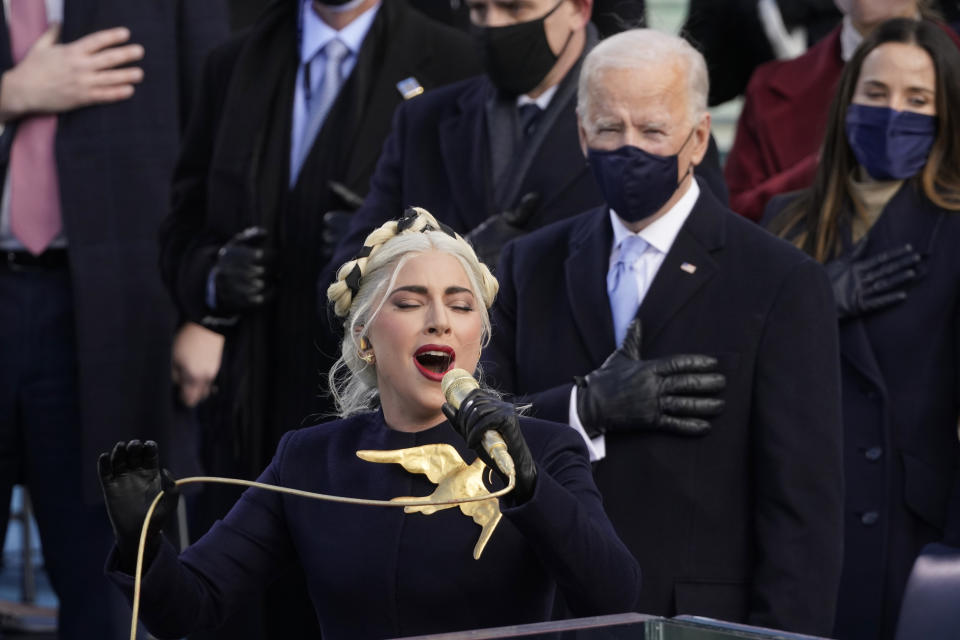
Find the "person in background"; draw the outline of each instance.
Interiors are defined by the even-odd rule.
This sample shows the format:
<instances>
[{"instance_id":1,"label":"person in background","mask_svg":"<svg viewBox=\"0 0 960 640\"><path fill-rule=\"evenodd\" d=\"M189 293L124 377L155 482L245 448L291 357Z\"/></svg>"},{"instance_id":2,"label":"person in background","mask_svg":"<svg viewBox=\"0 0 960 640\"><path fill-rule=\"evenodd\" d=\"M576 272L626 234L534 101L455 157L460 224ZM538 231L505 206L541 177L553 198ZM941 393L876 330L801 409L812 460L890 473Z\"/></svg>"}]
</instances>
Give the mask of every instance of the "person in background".
<instances>
[{"instance_id":1,"label":"person in background","mask_svg":"<svg viewBox=\"0 0 960 640\"><path fill-rule=\"evenodd\" d=\"M841 345L846 490L844 563L835 636L844 640L894 638L901 599L914 560L925 544L941 540L960 525L960 488L957 483L960 458L957 428L960 407L960 265L955 256L960 237L960 52L942 30L929 22L900 19L881 24L857 49L840 78L836 98L830 110L821 160L811 189L773 199L767 211L768 226L824 264L833 282Z\"/></svg>"},{"instance_id":2,"label":"person in background","mask_svg":"<svg viewBox=\"0 0 960 640\"><path fill-rule=\"evenodd\" d=\"M757 68L748 84L744 106L737 125L737 133L725 166L725 176L731 194L730 203L733 210L753 220L759 220L771 196L811 186L817 165L819 145L824 136L829 104L834 95L843 66L866 35L886 20L897 17L935 19L925 0L835 0L844 17L842 24L804 54L792 60L770 62ZM945 25L938 23L951 37L960 47L960 37Z\"/></svg>"},{"instance_id":3,"label":"person in background","mask_svg":"<svg viewBox=\"0 0 960 640\"><path fill-rule=\"evenodd\" d=\"M470 505L429 511L334 504L254 488L247 490L225 519L180 555L156 533L149 534L142 595L143 623L160 638L179 638L197 628L215 626L293 563L303 566L324 640L375 639L528 623L549 619L558 589L581 617L633 611L640 586L640 570L605 516L581 439L566 426L518 416L515 407L483 388L472 391L457 410L445 404L440 380L452 367L474 372L490 331L487 310L497 293L498 283L467 242L443 227L424 210L412 210L402 219L384 224L366 239L364 257L344 264L329 292L332 304L345 325L340 357L330 376L341 420L286 433L260 482L335 495L387 500L400 495L429 496L460 476L467 487L482 486L487 465L503 476L480 442L487 430L498 431L517 469L515 490L485 503L493 527L484 546L478 548L478 511L468 518ZM166 493L154 517L159 524L175 502L176 490L161 475L155 443L123 442L100 457L100 477L117 544L106 565L110 576L130 597L140 529L148 506L162 486Z\"/></svg>"},{"instance_id":4,"label":"person in background","mask_svg":"<svg viewBox=\"0 0 960 640\"><path fill-rule=\"evenodd\" d=\"M453 85L397 110L392 131L372 179L369 196L355 215L318 284L323 291L333 278L332 270L351 257L371 230L409 205L443 212L443 222L469 237L483 260L494 266L502 246L511 239L599 204L602 198L579 149L576 131L576 85L583 58L598 40L596 28L589 22L594 0L530 0L522 3L493 0L470 0L474 39L482 51L485 74ZM715 144L699 172L723 200L727 196Z\"/></svg>"},{"instance_id":5,"label":"person in background","mask_svg":"<svg viewBox=\"0 0 960 640\"><path fill-rule=\"evenodd\" d=\"M493 312L493 338L482 363L490 384L531 404L533 416L568 423L583 434L596 461L595 476L612 523L645 572L638 611L661 616L692 614L817 635L830 634L841 567L842 466L837 332L829 283L821 267L807 256L731 212L695 177L693 167L703 160L709 140L708 83L705 59L684 39L647 29L613 35L588 54L581 74L578 107L581 145L608 204L536 231L505 246L498 270L502 288Z\"/></svg>"},{"instance_id":6,"label":"person in background","mask_svg":"<svg viewBox=\"0 0 960 640\"><path fill-rule=\"evenodd\" d=\"M185 319L224 336L221 367L202 420L202 461L210 474L252 479L262 470L283 433L332 412L332 401L322 392L321 377L335 359L315 310L318 304L315 282L326 258L320 250L337 219L325 213L351 209L362 201L397 105L478 71L468 37L431 21L398 0L279 0L271 4L250 29L237 34L211 54L204 70L204 88L174 178L172 209L161 230L161 273ZM224 634L266 634L290 638L315 634L316 620L304 598L301 618L286 610L303 591L301 577L291 577L268 596L270 603L267 621L241 620ZM201 532L225 513L239 493L232 488L205 488L196 512L207 516L196 524ZM196 331L209 348L211 359L180 368L208 375L219 347L211 336ZM253 617L256 608L248 606L242 613Z\"/></svg>"},{"instance_id":7,"label":"person in background","mask_svg":"<svg viewBox=\"0 0 960 640\"><path fill-rule=\"evenodd\" d=\"M772 60L790 59L801 54L832 31L842 17L832 0L690 0L687 17L681 32L706 58L710 75L710 93L707 104L714 106L731 100L743 94L752 73L759 65Z\"/></svg>"},{"instance_id":8,"label":"person in background","mask_svg":"<svg viewBox=\"0 0 960 640\"><path fill-rule=\"evenodd\" d=\"M0 487L2 528L5 532L11 486L22 482L30 493L44 554L44 565L59 600L58 636L63 639L117 638L124 632L125 615L103 576L99 555L110 547L110 532L94 477L93 454L118 439L150 433L166 442L171 436L170 346L176 315L157 273L156 233L168 202L170 180L204 56L227 32L225 8L219 0L156 0L128 4L86 0L6 0L0 29L0 181L0 300Z\"/></svg>"}]
</instances>

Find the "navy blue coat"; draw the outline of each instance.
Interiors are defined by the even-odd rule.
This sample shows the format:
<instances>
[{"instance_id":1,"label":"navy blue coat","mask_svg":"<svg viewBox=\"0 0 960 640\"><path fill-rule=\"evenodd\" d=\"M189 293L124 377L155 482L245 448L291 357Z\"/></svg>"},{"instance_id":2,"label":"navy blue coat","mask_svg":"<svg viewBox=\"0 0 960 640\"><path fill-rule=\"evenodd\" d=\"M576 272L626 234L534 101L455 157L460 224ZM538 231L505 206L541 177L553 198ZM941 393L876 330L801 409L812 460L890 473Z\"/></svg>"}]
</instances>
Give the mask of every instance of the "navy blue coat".
<instances>
[{"instance_id":1,"label":"navy blue coat","mask_svg":"<svg viewBox=\"0 0 960 640\"><path fill-rule=\"evenodd\" d=\"M960 214L936 207L909 183L894 196L867 235L864 258L910 243L923 257L917 281L907 287L908 297L904 303L840 323L846 487L844 568L837 614L837 636L841 638L888 638L894 635L899 607L913 561L926 543L943 539L947 527L960 525L960 446L956 429L960 412L960 265L956 253L960 243ZM773 200L768 208L770 219L790 200L786 197Z\"/></svg>"},{"instance_id":2,"label":"navy blue coat","mask_svg":"<svg viewBox=\"0 0 960 640\"><path fill-rule=\"evenodd\" d=\"M831 632L841 560L841 515L842 499L839 361L832 293L822 268L803 254L722 206L705 188L663 262L639 310L643 328L642 354L650 359L683 353L701 353L717 357L726 380L725 409L704 437L690 438L652 433L613 433L606 436L607 456L596 465L596 477L609 517L645 572L639 611L659 615L695 614L821 635ZM616 347L606 284L613 233L607 209L600 208L541 230L506 246L499 267L501 288L493 312L493 340L483 360L493 386L530 398L537 417L567 421L572 378L598 368ZM696 267L694 274L680 267L685 263Z\"/></svg>"},{"instance_id":3,"label":"navy blue coat","mask_svg":"<svg viewBox=\"0 0 960 640\"><path fill-rule=\"evenodd\" d=\"M117 440L139 437L161 438L171 419L170 348L177 312L163 288L158 269L157 231L169 205L170 183L188 113L207 51L227 35L226 7L222 0L65 0L61 42L70 42L101 29L125 25L131 32L130 42L144 46L145 58L137 63L145 72L131 99L60 113L55 145L63 221L68 239L75 318L83 450L79 452L88 467L83 477L89 500L101 498L94 461ZM7 25L0 22L0 74L12 67ZM0 139L0 175L6 173L14 127L9 122Z\"/></svg>"},{"instance_id":4,"label":"navy blue coat","mask_svg":"<svg viewBox=\"0 0 960 640\"><path fill-rule=\"evenodd\" d=\"M167 543L146 572L142 593L143 621L157 637L174 638L218 623L293 562L302 564L325 640L393 637L543 621L549 619L557 586L580 616L630 611L636 606L641 571L604 514L582 442L575 433L563 426L521 417L521 427L539 471L533 498L519 507L501 509L504 515L478 561L471 557L481 528L454 507L430 515L404 513L403 508L365 507L324 502L255 489L248 490L226 518L178 558ZM259 481L315 492L372 499L429 495L437 487L423 475L407 472L400 465L369 463L354 456L360 449L389 450L439 443L452 444L468 464L477 458L447 422L417 434L390 430L379 411L285 434L274 459ZM132 578L114 571L110 575L128 594L132 593Z\"/></svg>"}]
</instances>

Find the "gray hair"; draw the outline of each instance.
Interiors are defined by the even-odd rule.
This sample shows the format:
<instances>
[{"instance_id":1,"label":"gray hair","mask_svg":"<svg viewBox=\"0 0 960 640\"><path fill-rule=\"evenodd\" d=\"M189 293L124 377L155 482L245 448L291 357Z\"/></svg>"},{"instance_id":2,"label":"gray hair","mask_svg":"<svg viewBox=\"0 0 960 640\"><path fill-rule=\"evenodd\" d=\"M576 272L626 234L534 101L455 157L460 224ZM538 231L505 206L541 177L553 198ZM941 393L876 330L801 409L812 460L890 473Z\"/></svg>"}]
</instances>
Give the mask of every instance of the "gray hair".
<instances>
[{"instance_id":1,"label":"gray hair","mask_svg":"<svg viewBox=\"0 0 960 640\"><path fill-rule=\"evenodd\" d=\"M683 38L650 29L632 29L612 36L600 42L585 58L579 78L577 111L581 118L586 118L590 104L590 84L604 69L642 69L650 66L672 64L679 60L685 62L688 87L689 110L688 115L691 120L696 120L706 112L709 87L709 79L706 63L701 53Z\"/></svg>"},{"instance_id":2,"label":"gray hair","mask_svg":"<svg viewBox=\"0 0 960 640\"><path fill-rule=\"evenodd\" d=\"M349 298L345 313L344 332L340 357L328 372L329 388L340 418L379 408L379 396L375 366L362 360L359 355L361 338L366 337L370 325L380 312L386 300L386 292L391 290L402 267L410 258L428 251L435 250L450 254L460 263L479 302L482 326L482 347L488 344L491 330L488 309L492 304L500 285L489 270L477 257L472 247L459 236L453 236L439 230L440 226L428 212L418 209L418 219L410 230L398 232L396 221L388 222L368 236L365 246L374 247L368 258L364 259L359 287L354 295L345 291L345 277L352 269L356 261L347 262L338 273L338 279L327 291L332 302Z\"/></svg>"}]
</instances>

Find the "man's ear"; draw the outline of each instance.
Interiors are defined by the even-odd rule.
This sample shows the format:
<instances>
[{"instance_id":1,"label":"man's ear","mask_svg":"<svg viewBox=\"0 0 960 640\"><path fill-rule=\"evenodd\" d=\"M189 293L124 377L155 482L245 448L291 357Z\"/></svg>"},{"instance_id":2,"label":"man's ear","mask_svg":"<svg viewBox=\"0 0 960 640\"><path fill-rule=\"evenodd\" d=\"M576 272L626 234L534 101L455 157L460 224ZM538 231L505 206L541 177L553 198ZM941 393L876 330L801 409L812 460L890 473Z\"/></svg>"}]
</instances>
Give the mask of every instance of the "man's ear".
<instances>
[{"instance_id":1,"label":"man's ear","mask_svg":"<svg viewBox=\"0 0 960 640\"><path fill-rule=\"evenodd\" d=\"M575 4L583 20L580 28L584 28L591 18L594 0L572 0Z\"/></svg>"},{"instance_id":2,"label":"man's ear","mask_svg":"<svg viewBox=\"0 0 960 640\"><path fill-rule=\"evenodd\" d=\"M694 129L692 143L694 143L691 161L694 166L699 166L703 160L709 145L710 134L711 130L711 114L706 111L701 117Z\"/></svg>"},{"instance_id":3,"label":"man's ear","mask_svg":"<svg viewBox=\"0 0 960 640\"><path fill-rule=\"evenodd\" d=\"M584 157L587 157L587 152L588 148L585 128L584 127L582 118L578 110L577 119L577 124L578 136L580 147Z\"/></svg>"}]
</instances>

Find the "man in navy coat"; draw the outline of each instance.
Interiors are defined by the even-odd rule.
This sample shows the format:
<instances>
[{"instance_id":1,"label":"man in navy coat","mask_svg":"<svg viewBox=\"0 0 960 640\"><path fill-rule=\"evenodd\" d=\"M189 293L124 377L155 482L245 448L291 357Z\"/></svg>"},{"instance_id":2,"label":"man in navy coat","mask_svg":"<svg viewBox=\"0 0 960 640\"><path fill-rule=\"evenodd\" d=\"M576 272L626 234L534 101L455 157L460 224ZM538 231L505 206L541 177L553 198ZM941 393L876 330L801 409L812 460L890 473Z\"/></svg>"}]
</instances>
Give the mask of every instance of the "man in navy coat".
<instances>
[{"instance_id":1,"label":"man in navy coat","mask_svg":"<svg viewBox=\"0 0 960 640\"><path fill-rule=\"evenodd\" d=\"M384 221L398 217L407 206L423 206L456 231L468 234L482 260L493 266L506 240L601 204L602 199L577 144L575 104L577 80L584 55L597 43L596 29L589 23L594 0L529 0L520 4L481 0L470 3L474 34L483 57L485 74L455 84L399 107L364 204L353 216L345 236L318 285L325 292L333 271L357 252L367 234ZM725 202L727 195L713 142L703 173L714 191Z\"/></svg>"},{"instance_id":2,"label":"man in navy coat","mask_svg":"<svg viewBox=\"0 0 960 640\"><path fill-rule=\"evenodd\" d=\"M5 500L14 482L29 487L43 547L45 566L59 599L59 638L116 638L123 630L127 612L110 610L110 594L101 567L112 538L96 480L95 453L122 438L163 437L171 421L170 345L176 314L157 273L156 231L167 208L170 180L203 56L228 32L222 0L11 0L5 3L0 31L0 123L0 181L6 176L0 208L0 415L0 494ZM21 163L23 144L31 148L35 162ZM47 132L42 142L33 136L39 126ZM54 218L38 216L54 209Z\"/></svg>"},{"instance_id":3,"label":"man in navy coat","mask_svg":"<svg viewBox=\"0 0 960 640\"><path fill-rule=\"evenodd\" d=\"M680 38L636 29L609 38L588 54L580 82L578 113L581 143L608 204L540 230L505 246L498 269L501 288L493 313L493 341L486 353L485 372L492 386L532 401L534 416L574 424L590 443L606 511L645 572L639 610L658 615L695 614L820 635L831 632L841 561L842 466L837 331L830 287L822 268L799 252L733 214L693 177L691 168L702 161L709 139L706 66L701 55Z\"/></svg>"}]
</instances>

